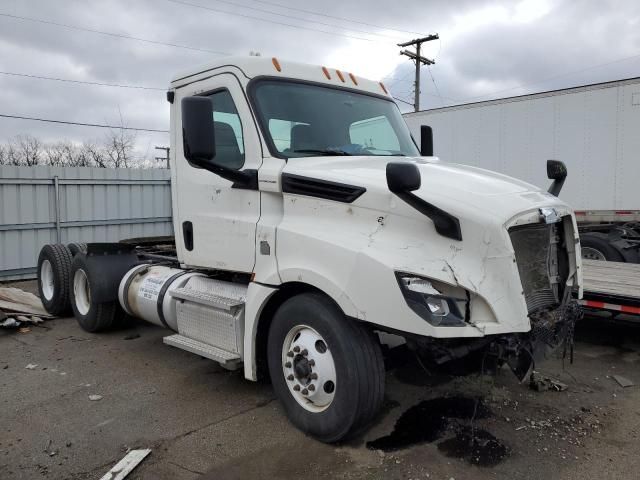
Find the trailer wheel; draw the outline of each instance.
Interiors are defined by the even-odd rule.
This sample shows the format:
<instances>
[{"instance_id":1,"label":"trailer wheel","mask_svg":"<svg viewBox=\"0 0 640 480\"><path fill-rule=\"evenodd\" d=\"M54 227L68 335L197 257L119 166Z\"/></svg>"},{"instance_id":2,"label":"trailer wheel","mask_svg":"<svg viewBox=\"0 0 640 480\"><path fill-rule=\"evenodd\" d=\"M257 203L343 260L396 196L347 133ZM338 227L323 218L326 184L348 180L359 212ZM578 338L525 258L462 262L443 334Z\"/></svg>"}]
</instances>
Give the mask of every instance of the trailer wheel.
<instances>
[{"instance_id":1,"label":"trailer wheel","mask_svg":"<svg viewBox=\"0 0 640 480\"><path fill-rule=\"evenodd\" d=\"M624 258L622 256L609 242L608 235L598 232L588 232L580 235L581 253L583 259L620 262L624 262Z\"/></svg>"},{"instance_id":2,"label":"trailer wheel","mask_svg":"<svg viewBox=\"0 0 640 480\"><path fill-rule=\"evenodd\" d=\"M72 256L67 247L61 244L50 244L43 247L40 252L37 266L39 296L47 312L56 316L63 316L70 313L69 292L69 278L71 266Z\"/></svg>"},{"instance_id":3,"label":"trailer wheel","mask_svg":"<svg viewBox=\"0 0 640 480\"><path fill-rule=\"evenodd\" d=\"M71 267L70 286L71 284L71 305L75 317L81 327L86 331L94 333L110 329L116 321L118 316L118 302L114 301L98 303L93 300L92 295L92 279L86 261L86 255L80 253L75 255Z\"/></svg>"},{"instance_id":4,"label":"trailer wheel","mask_svg":"<svg viewBox=\"0 0 640 480\"><path fill-rule=\"evenodd\" d=\"M347 319L335 304L325 296L314 293L305 293L287 300L275 314L269 331L267 351L270 376L276 394L283 405L289 420L302 431L324 442L335 442L356 433L368 425L380 409L384 393L384 365L379 344L375 340L372 333L354 321Z\"/></svg>"},{"instance_id":5,"label":"trailer wheel","mask_svg":"<svg viewBox=\"0 0 640 480\"><path fill-rule=\"evenodd\" d=\"M83 253L86 254L87 252L87 244L85 243L74 242L67 244L67 247L73 256L74 256L79 253Z\"/></svg>"}]
</instances>

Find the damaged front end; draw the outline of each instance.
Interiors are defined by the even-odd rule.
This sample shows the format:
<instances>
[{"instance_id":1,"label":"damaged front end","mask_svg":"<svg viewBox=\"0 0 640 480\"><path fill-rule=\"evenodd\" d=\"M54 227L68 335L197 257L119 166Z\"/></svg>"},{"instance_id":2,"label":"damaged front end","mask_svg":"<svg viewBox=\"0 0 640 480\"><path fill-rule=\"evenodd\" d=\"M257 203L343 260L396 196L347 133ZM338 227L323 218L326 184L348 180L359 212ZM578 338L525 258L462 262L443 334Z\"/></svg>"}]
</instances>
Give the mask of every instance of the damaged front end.
<instances>
[{"instance_id":1,"label":"damaged front end","mask_svg":"<svg viewBox=\"0 0 640 480\"><path fill-rule=\"evenodd\" d=\"M494 366L508 365L520 381L524 381L533 370L537 362L542 361L559 348L563 347L563 355L573 357L573 336L575 323L581 318L582 310L574 299L578 290L576 250L576 237L571 216L558 216L554 209L540 209L539 221L512 226L508 232L512 244L530 324L530 332L490 335L473 339L452 339L418 338L408 341L409 347L414 350L425 363L439 366L457 362L466 365L468 371L489 371Z\"/></svg>"}]
</instances>

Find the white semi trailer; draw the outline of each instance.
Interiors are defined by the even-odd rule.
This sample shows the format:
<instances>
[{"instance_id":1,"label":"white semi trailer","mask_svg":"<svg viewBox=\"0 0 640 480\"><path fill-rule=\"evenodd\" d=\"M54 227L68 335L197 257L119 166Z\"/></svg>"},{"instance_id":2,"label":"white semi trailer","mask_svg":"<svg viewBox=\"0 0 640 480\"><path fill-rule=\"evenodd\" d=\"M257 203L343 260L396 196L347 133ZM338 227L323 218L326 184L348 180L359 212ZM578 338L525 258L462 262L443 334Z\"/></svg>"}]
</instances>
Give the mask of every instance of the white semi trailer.
<instances>
[{"instance_id":1,"label":"white semi trailer","mask_svg":"<svg viewBox=\"0 0 640 480\"><path fill-rule=\"evenodd\" d=\"M640 77L559 90L433 109L403 115L410 129L417 139L424 124L432 127L436 154L445 161L472 165L520 178L542 187L546 181L540 167L542 159L560 159L572 174L566 181L560 197L574 208L580 232L582 255L584 259L636 264L640 263L640 195L638 191L640 166ZM588 276L585 305L626 313L640 314L640 280L636 266L628 265L605 266L587 262Z\"/></svg>"},{"instance_id":2,"label":"white semi trailer","mask_svg":"<svg viewBox=\"0 0 640 480\"><path fill-rule=\"evenodd\" d=\"M427 147L419 151L385 85L338 70L261 58L230 58L175 76L166 96L171 105L171 161L174 239L141 239L109 244L46 245L37 261L42 302L50 312L61 315L71 308L81 327L93 333L114 327L126 313L174 331L163 342L216 361L228 368L241 368L249 381L268 375L291 423L322 441L334 442L364 428L380 409L384 391L384 350L403 343L426 361L438 364L466 357L480 368L487 356L499 364L506 362L521 379L531 370L533 361L568 339L578 312L572 297L582 295L582 279L577 226L571 208L554 195L516 179L471 167L441 163ZM567 173L561 162L548 162L551 191L557 193Z\"/></svg>"}]
</instances>

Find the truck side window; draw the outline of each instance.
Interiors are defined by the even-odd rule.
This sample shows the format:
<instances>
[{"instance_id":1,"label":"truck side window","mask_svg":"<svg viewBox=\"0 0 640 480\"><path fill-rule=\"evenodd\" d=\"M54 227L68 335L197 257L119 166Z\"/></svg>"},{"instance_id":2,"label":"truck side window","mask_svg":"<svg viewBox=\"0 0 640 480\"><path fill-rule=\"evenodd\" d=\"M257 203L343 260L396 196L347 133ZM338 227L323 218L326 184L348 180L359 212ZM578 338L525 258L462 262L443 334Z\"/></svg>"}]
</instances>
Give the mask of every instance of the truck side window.
<instances>
[{"instance_id":1,"label":"truck side window","mask_svg":"<svg viewBox=\"0 0 640 480\"><path fill-rule=\"evenodd\" d=\"M244 164L245 158L242 129L240 118L229 90L221 90L208 95L213 103L214 130L216 147L216 153L214 160L218 163L232 169L240 169Z\"/></svg>"}]
</instances>

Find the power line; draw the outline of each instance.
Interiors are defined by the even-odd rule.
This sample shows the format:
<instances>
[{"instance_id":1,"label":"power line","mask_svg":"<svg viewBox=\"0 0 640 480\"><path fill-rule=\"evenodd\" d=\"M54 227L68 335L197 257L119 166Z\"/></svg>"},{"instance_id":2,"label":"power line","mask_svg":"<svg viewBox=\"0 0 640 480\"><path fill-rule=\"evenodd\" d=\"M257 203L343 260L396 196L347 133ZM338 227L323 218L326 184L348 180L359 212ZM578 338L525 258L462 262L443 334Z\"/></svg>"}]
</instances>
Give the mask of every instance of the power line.
<instances>
[{"instance_id":1,"label":"power line","mask_svg":"<svg viewBox=\"0 0 640 480\"><path fill-rule=\"evenodd\" d=\"M404 100L394 96L392 98L397 101L404 103L413 107L414 105L414 104Z\"/></svg>"},{"instance_id":2,"label":"power line","mask_svg":"<svg viewBox=\"0 0 640 480\"><path fill-rule=\"evenodd\" d=\"M349 19L344 17L336 16L303 9L264 0L251 0L257 3L266 4L282 8L301 12L322 17L335 19L343 21L387 30L391 30L402 33L407 33L411 34L424 35L423 33L393 28L365 22L357 20Z\"/></svg>"},{"instance_id":3,"label":"power line","mask_svg":"<svg viewBox=\"0 0 640 480\"><path fill-rule=\"evenodd\" d=\"M243 8L249 10L268 14L305 22L309 23L313 23L324 26L376 36L386 37L393 39L397 39L398 35L390 35L353 28L320 21L286 14L266 9L245 5L225 0L214 0L215 2L230 5L234 7ZM209 8L198 4L194 4L189 2L176 0L167 0L173 3L181 4L201 8Z\"/></svg>"},{"instance_id":4,"label":"power line","mask_svg":"<svg viewBox=\"0 0 640 480\"><path fill-rule=\"evenodd\" d=\"M276 21L259 17L215 8L191 3L178 0L166 0L170 2L211 11L218 13L222 13L234 16L256 20L293 28L318 32L330 35L337 36L370 42L374 41L373 39L350 35L345 33L333 32L315 28Z\"/></svg>"},{"instance_id":5,"label":"power line","mask_svg":"<svg viewBox=\"0 0 640 480\"><path fill-rule=\"evenodd\" d=\"M124 88L135 89L139 89L159 91L165 91L166 88L143 86L130 85L105 83L101 82L85 81L78 80L44 76L12 72L0 71L1 76L2 75L31 78L45 80L64 82L79 84L83 84L95 86L100 86Z\"/></svg>"},{"instance_id":6,"label":"power line","mask_svg":"<svg viewBox=\"0 0 640 480\"><path fill-rule=\"evenodd\" d=\"M104 124L87 123L66 121L61 120L47 119L32 117L4 114L0 113L0 117L7 118L42 122L51 123L71 125L104 128L122 130L126 130L161 133L169 133L169 130L152 129L144 128L128 127Z\"/></svg>"},{"instance_id":7,"label":"power line","mask_svg":"<svg viewBox=\"0 0 640 480\"><path fill-rule=\"evenodd\" d=\"M86 28L74 25L27 17L4 13L0 13L0 17L3 17L18 20L51 25L64 28L93 33L124 39L134 40L151 44L167 46L184 49L209 53L220 55L230 55L229 53L195 47L179 44L157 41L129 35Z\"/></svg>"}]
</instances>

